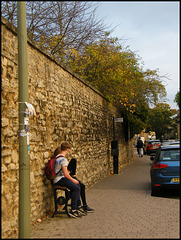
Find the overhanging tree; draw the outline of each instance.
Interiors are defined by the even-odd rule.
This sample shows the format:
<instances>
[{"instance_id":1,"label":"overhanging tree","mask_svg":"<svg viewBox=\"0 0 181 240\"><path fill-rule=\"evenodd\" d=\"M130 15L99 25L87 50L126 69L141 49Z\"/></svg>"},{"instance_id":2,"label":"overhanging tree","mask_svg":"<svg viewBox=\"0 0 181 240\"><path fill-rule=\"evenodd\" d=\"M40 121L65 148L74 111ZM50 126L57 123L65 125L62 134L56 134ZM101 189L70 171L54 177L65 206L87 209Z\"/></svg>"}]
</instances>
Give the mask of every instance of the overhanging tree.
<instances>
[{"instance_id":1,"label":"overhanging tree","mask_svg":"<svg viewBox=\"0 0 181 240\"><path fill-rule=\"evenodd\" d=\"M110 32L105 32L106 28L102 21L95 20L95 12L97 4L92 2L70 1L31 1L27 3L27 26L29 38L33 40L57 58L68 65L71 69L101 91L110 101L110 103L116 105L120 112L124 117L124 121L125 127L130 127L132 137L134 133L138 133L146 126L147 114L151 103L154 107L160 99L166 96L166 92L157 70L153 70L147 69L145 72L139 62L140 58L127 47L123 48L120 44L118 38L110 37ZM16 25L16 2L7 1L3 1L1 7L3 15Z\"/></svg>"},{"instance_id":2,"label":"overhanging tree","mask_svg":"<svg viewBox=\"0 0 181 240\"><path fill-rule=\"evenodd\" d=\"M104 35L104 31L109 28L104 24L103 20L96 20L95 13L99 3L87 1L26 1L27 21L27 33L29 38L37 44L48 51L49 53L65 63L67 63L67 55L71 49L75 49L80 52L81 52L85 45L93 43L96 39L100 39ZM17 27L17 1L1 1L1 14L12 23Z\"/></svg>"},{"instance_id":3,"label":"overhanging tree","mask_svg":"<svg viewBox=\"0 0 181 240\"><path fill-rule=\"evenodd\" d=\"M105 38L91 45L85 45L85 51L81 54L76 51L72 51L69 59L69 65L73 71L77 73L97 88L109 99L112 104L116 105L120 112L124 117L125 128L129 126L131 130L131 138L135 133L139 133L146 126L147 114L150 104L155 104L162 98L166 96L166 92L157 70L149 70L143 71L139 64L139 57L127 48L123 50L117 38L110 38L108 33L106 33Z\"/></svg>"}]
</instances>

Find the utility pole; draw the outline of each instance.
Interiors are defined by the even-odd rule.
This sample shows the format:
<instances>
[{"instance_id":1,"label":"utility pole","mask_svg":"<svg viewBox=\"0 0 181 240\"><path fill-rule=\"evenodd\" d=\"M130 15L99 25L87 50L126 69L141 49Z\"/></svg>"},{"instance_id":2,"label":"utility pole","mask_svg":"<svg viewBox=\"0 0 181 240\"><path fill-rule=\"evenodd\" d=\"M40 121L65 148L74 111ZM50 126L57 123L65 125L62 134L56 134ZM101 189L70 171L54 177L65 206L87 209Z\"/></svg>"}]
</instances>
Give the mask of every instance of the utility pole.
<instances>
[{"instance_id":1,"label":"utility pole","mask_svg":"<svg viewBox=\"0 0 181 240\"><path fill-rule=\"evenodd\" d=\"M113 140L115 140L115 117L113 117Z\"/></svg>"},{"instance_id":2,"label":"utility pole","mask_svg":"<svg viewBox=\"0 0 181 240\"><path fill-rule=\"evenodd\" d=\"M111 141L111 154L113 157L113 168L114 174L118 174L118 167L119 169L118 164L118 159L119 153L118 140L115 140L115 117L113 117L113 141Z\"/></svg>"},{"instance_id":3,"label":"utility pole","mask_svg":"<svg viewBox=\"0 0 181 240\"><path fill-rule=\"evenodd\" d=\"M128 164L130 161L130 125L128 121Z\"/></svg>"},{"instance_id":4,"label":"utility pole","mask_svg":"<svg viewBox=\"0 0 181 240\"><path fill-rule=\"evenodd\" d=\"M27 51L27 41L26 18L26 2L22 1L18 1L17 4L18 10L17 14L18 28L18 68L19 90L19 238L30 238L30 174L29 151L29 119L27 114L27 110L25 102L28 102L28 74Z\"/></svg>"}]
</instances>

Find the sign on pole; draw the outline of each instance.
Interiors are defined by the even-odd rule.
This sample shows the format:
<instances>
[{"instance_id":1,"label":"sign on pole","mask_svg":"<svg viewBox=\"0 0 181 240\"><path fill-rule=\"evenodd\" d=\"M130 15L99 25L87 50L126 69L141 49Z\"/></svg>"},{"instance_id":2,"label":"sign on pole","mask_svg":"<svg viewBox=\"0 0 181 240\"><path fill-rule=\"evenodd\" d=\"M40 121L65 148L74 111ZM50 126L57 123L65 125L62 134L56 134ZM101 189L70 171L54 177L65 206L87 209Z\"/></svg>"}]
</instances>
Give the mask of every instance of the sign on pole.
<instances>
[{"instance_id":1,"label":"sign on pole","mask_svg":"<svg viewBox=\"0 0 181 240\"><path fill-rule=\"evenodd\" d=\"M123 122L123 118L115 118L115 122Z\"/></svg>"}]
</instances>

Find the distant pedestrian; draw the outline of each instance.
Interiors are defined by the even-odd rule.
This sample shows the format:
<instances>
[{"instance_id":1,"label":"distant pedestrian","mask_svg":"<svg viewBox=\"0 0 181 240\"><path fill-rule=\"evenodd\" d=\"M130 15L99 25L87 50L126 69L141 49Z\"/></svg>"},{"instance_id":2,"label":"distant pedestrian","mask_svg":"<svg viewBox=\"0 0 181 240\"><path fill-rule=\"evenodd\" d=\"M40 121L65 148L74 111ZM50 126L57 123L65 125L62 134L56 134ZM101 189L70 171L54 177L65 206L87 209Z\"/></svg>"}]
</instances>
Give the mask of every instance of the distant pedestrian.
<instances>
[{"instance_id":1,"label":"distant pedestrian","mask_svg":"<svg viewBox=\"0 0 181 240\"><path fill-rule=\"evenodd\" d=\"M143 142L139 136L139 138L137 142L137 149L139 156L139 157L143 157Z\"/></svg>"}]
</instances>

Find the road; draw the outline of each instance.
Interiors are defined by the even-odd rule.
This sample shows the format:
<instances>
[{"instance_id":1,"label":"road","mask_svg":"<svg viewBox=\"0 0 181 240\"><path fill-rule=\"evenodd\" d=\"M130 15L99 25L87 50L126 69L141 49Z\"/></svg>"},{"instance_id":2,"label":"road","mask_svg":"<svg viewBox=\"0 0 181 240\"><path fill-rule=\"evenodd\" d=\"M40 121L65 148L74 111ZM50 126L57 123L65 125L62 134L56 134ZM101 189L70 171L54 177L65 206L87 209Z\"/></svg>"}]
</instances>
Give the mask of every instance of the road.
<instances>
[{"instance_id":1,"label":"road","mask_svg":"<svg viewBox=\"0 0 181 240\"><path fill-rule=\"evenodd\" d=\"M53 218L49 218L45 221L37 224L31 229L31 238L85 238L118 238L122 239L131 238L157 238L180 238L180 208L180 196L178 191L163 192L159 197L152 197L150 194L150 176L149 172L150 168L150 163L149 156L144 155L144 158L139 158L135 152L135 161L118 174L108 176L100 181L91 188L86 191L88 205L95 209L94 213L90 213L86 216L76 219L69 218L63 215L57 215Z\"/></svg>"}]
</instances>

